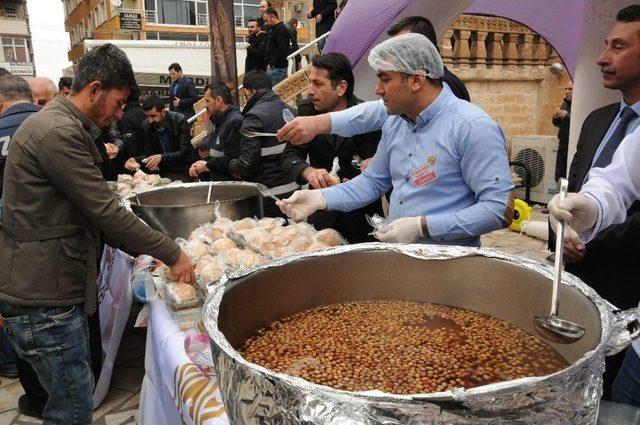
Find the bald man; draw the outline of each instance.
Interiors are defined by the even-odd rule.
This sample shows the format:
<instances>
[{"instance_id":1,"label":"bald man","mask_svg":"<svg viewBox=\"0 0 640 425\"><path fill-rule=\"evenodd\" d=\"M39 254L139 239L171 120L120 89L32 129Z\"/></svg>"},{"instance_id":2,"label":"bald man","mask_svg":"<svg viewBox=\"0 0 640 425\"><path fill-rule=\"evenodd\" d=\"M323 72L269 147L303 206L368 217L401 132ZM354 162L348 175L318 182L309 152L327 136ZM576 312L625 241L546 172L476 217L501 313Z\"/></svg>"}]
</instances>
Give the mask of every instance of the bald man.
<instances>
[{"instance_id":1,"label":"bald man","mask_svg":"<svg viewBox=\"0 0 640 425\"><path fill-rule=\"evenodd\" d=\"M53 81L48 78L44 77L36 77L30 81L29 84L33 97L33 103L41 107L45 106L49 102L57 95L58 89L56 85Z\"/></svg>"}]
</instances>

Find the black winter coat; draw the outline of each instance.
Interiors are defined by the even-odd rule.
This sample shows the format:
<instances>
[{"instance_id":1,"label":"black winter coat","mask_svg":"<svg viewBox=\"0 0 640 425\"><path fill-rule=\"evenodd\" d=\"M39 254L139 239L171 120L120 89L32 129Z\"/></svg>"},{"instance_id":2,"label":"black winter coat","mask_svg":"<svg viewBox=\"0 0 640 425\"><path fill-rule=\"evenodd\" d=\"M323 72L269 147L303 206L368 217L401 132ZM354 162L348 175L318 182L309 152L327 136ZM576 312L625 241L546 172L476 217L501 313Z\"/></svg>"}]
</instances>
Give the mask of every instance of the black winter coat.
<instances>
[{"instance_id":1,"label":"black winter coat","mask_svg":"<svg viewBox=\"0 0 640 425\"><path fill-rule=\"evenodd\" d=\"M166 111L165 123L166 129L170 134L170 143L165 153L159 140L158 130L154 127L150 126L149 122L145 120L142 124L142 129L144 133L144 143L143 154L135 159L143 166L145 165L140 161L147 156L158 154L162 154L162 159L160 165L160 174L166 171L174 173L187 173L188 169L195 159L195 155L191 143L190 128L185 116L176 112Z\"/></svg>"},{"instance_id":2,"label":"black winter coat","mask_svg":"<svg viewBox=\"0 0 640 425\"><path fill-rule=\"evenodd\" d=\"M215 128L213 132L206 141L206 148L210 149L210 156L205 159L207 167L210 171L203 176L205 180L221 181L236 180L229 171L229 164L233 159L238 158L240 150L240 135L239 131L242 123L243 117L236 106L231 105L227 110L218 116L212 117Z\"/></svg>"},{"instance_id":3,"label":"black winter coat","mask_svg":"<svg viewBox=\"0 0 640 425\"><path fill-rule=\"evenodd\" d=\"M260 70L265 71L267 66L265 59L266 48L268 41L268 35L263 31L259 31L256 35L247 37L248 46L246 47L247 54L245 62L245 73L254 70Z\"/></svg>"},{"instance_id":4,"label":"black winter coat","mask_svg":"<svg viewBox=\"0 0 640 425\"><path fill-rule=\"evenodd\" d=\"M283 22L279 22L278 24L271 28L266 49L265 60L266 63L273 68L287 68L288 64L287 57L289 54L291 39L291 33Z\"/></svg>"}]
</instances>

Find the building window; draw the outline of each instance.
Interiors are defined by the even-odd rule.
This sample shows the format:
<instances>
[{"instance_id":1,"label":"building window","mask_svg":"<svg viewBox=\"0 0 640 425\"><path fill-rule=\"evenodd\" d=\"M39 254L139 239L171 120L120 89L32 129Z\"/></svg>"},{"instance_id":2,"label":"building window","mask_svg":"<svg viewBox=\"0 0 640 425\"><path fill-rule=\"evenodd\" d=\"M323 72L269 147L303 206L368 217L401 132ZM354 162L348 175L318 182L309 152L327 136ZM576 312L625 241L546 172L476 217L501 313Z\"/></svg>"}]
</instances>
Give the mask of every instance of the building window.
<instances>
[{"instance_id":1,"label":"building window","mask_svg":"<svg viewBox=\"0 0 640 425\"><path fill-rule=\"evenodd\" d=\"M97 18L96 27L102 24L106 19L106 8L105 3L106 2L102 1L98 4L97 11Z\"/></svg>"},{"instance_id":2,"label":"building window","mask_svg":"<svg viewBox=\"0 0 640 425\"><path fill-rule=\"evenodd\" d=\"M234 9L235 27L246 27L248 19L254 19L258 17L260 0L234 0Z\"/></svg>"},{"instance_id":3,"label":"building window","mask_svg":"<svg viewBox=\"0 0 640 425\"><path fill-rule=\"evenodd\" d=\"M27 42L25 38L12 37L2 37L2 44L5 62L30 62L29 54L28 49Z\"/></svg>"},{"instance_id":4,"label":"building window","mask_svg":"<svg viewBox=\"0 0 640 425\"><path fill-rule=\"evenodd\" d=\"M207 0L145 0L145 14L148 22L164 24L183 25L208 25L207 4Z\"/></svg>"},{"instance_id":5,"label":"building window","mask_svg":"<svg viewBox=\"0 0 640 425\"><path fill-rule=\"evenodd\" d=\"M150 32L146 31L146 40L154 40L177 41L190 41L209 42L209 34L195 34L173 33L166 33Z\"/></svg>"}]
</instances>

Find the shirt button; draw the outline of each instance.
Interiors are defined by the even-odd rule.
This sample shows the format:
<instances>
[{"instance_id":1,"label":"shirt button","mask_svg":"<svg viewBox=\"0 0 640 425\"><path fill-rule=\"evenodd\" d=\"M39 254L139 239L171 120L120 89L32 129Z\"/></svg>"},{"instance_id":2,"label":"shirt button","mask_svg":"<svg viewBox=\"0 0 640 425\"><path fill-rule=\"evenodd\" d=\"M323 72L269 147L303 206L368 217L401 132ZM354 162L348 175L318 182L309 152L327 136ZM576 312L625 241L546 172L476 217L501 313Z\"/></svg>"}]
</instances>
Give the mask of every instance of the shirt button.
<instances>
[{"instance_id":1,"label":"shirt button","mask_svg":"<svg viewBox=\"0 0 640 425\"><path fill-rule=\"evenodd\" d=\"M407 182L409 182L410 178L409 180L409 177L406 177L405 180Z\"/></svg>"},{"instance_id":2,"label":"shirt button","mask_svg":"<svg viewBox=\"0 0 640 425\"><path fill-rule=\"evenodd\" d=\"M417 133L417 131L418 130L414 129L413 128L412 133L416 134L414 133Z\"/></svg>"},{"instance_id":3,"label":"shirt button","mask_svg":"<svg viewBox=\"0 0 640 425\"><path fill-rule=\"evenodd\" d=\"M402 205L403 203L403 201L398 202Z\"/></svg>"},{"instance_id":4,"label":"shirt button","mask_svg":"<svg viewBox=\"0 0 640 425\"><path fill-rule=\"evenodd\" d=\"M408 156L411 157L413 156L412 153L409 153Z\"/></svg>"}]
</instances>

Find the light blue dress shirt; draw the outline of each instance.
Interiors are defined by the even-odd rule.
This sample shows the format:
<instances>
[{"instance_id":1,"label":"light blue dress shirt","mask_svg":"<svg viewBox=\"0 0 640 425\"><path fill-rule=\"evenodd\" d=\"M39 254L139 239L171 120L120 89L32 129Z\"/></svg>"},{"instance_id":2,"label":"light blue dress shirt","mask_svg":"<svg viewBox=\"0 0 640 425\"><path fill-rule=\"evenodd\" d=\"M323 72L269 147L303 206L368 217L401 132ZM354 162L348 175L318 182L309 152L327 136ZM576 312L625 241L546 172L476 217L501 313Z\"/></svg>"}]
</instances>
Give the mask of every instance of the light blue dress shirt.
<instances>
[{"instance_id":1,"label":"light blue dress shirt","mask_svg":"<svg viewBox=\"0 0 640 425\"><path fill-rule=\"evenodd\" d=\"M346 135L350 132L368 131L385 116L381 140L373 160L362 174L348 182L323 190L328 209L350 211L369 204L393 188L390 204L389 219L394 220L401 217L426 216L430 238L423 238L417 242L459 245L480 246L480 235L503 227L505 214L513 185L507 157L504 135L496 122L477 106L457 98L447 89L443 89L433 103L420 113L415 124L402 116L386 116L386 107L380 102L367 102L342 112L350 112L348 121L332 121L337 134ZM430 162L434 163L430 170L435 171L438 178L418 188L414 183L412 173Z\"/></svg>"},{"instance_id":2,"label":"light blue dress shirt","mask_svg":"<svg viewBox=\"0 0 640 425\"><path fill-rule=\"evenodd\" d=\"M620 109L614 120L613 120L594 155L592 162L592 168L607 142L617 127L619 123L621 118L621 114L623 109L628 106L623 99L620 103ZM631 134L640 124L640 101L635 103L631 107L638 115L638 117L631 120L628 125L626 130L625 135Z\"/></svg>"}]
</instances>

